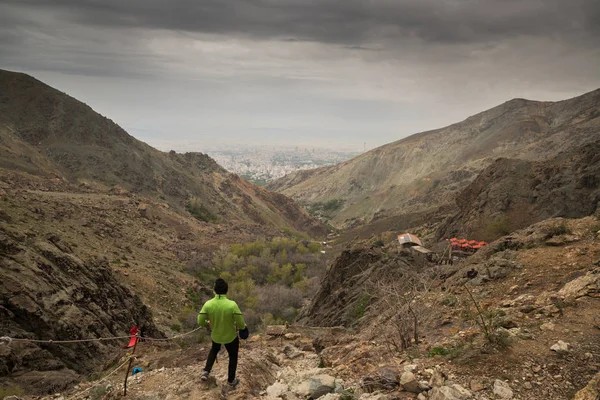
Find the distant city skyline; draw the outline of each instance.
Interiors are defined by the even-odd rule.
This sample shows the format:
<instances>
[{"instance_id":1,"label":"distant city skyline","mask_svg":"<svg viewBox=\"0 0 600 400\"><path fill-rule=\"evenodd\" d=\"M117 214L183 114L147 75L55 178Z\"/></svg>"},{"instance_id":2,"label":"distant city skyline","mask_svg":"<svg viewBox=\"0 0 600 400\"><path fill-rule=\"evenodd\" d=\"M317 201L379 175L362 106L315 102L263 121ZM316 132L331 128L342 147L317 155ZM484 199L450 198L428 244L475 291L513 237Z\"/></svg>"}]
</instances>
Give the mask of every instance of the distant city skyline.
<instances>
[{"instance_id":1,"label":"distant city skyline","mask_svg":"<svg viewBox=\"0 0 600 400\"><path fill-rule=\"evenodd\" d=\"M264 143L351 149L374 148L418 132L447 126L516 97L546 101L562 100L600 88L600 2L593 0L574 0L567 2L551 0L373 0L324 0L316 2L301 0L207 0L192 2L185 0L50 0L0 0L0 68L28 73L85 103L122 126L132 135L162 150L201 151L202 146Z\"/></svg>"}]
</instances>

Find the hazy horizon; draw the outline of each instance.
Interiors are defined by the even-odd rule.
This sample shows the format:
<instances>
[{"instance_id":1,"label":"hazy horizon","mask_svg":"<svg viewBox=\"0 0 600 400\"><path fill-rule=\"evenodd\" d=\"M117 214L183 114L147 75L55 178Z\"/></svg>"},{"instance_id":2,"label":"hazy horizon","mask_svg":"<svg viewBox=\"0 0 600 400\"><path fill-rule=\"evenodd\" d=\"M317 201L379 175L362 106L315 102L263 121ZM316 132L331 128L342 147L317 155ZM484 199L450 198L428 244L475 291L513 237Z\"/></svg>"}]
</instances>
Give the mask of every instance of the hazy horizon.
<instances>
[{"instance_id":1,"label":"hazy horizon","mask_svg":"<svg viewBox=\"0 0 600 400\"><path fill-rule=\"evenodd\" d=\"M371 149L418 132L447 126L516 97L546 101L563 100L600 88L600 3L590 0L575 0L571 2L528 0L515 1L423 0L377 0L367 3L356 0L324 0L319 2L255 0L206 0L201 2L148 0L117 1L67 0L0 0L0 68L24 72L90 105L95 110L118 123L132 135L162 150L200 150L209 145L264 144L352 149Z\"/></svg>"}]
</instances>

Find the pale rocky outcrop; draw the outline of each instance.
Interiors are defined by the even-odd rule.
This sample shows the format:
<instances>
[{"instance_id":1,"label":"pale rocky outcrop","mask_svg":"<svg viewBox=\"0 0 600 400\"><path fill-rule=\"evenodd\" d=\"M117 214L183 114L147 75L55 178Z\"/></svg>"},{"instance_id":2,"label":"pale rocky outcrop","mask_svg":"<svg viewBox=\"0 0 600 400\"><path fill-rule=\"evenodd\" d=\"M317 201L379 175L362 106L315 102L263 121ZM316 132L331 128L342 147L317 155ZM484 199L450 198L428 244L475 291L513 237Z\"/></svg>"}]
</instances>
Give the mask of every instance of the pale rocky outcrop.
<instances>
[{"instance_id":1,"label":"pale rocky outcrop","mask_svg":"<svg viewBox=\"0 0 600 400\"><path fill-rule=\"evenodd\" d=\"M568 282L558 293L562 297L569 299L576 299L588 295L593 295L600 296L600 271L595 271L591 273L589 272L585 275Z\"/></svg>"},{"instance_id":2,"label":"pale rocky outcrop","mask_svg":"<svg viewBox=\"0 0 600 400\"><path fill-rule=\"evenodd\" d=\"M600 373L598 373L588 384L587 386L579 391L572 400L597 400L600 396Z\"/></svg>"}]
</instances>

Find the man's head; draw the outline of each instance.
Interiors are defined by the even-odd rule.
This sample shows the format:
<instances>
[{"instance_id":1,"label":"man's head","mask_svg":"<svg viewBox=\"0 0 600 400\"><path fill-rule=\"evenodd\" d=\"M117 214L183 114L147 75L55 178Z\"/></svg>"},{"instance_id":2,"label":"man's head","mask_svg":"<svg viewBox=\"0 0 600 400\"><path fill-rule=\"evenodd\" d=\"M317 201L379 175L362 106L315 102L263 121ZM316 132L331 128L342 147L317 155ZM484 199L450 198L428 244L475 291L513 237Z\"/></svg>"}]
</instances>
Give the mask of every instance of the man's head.
<instances>
[{"instance_id":1,"label":"man's head","mask_svg":"<svg viewBox=\"0 0 600 400\"><path fill-rule=\"evenodd\" d=\"M219 295L223 295L227 293L228 289L228 285L226 281L221 278L217 278L215 282L214 289L215 293Z\"/></svg>"}]
</instances>

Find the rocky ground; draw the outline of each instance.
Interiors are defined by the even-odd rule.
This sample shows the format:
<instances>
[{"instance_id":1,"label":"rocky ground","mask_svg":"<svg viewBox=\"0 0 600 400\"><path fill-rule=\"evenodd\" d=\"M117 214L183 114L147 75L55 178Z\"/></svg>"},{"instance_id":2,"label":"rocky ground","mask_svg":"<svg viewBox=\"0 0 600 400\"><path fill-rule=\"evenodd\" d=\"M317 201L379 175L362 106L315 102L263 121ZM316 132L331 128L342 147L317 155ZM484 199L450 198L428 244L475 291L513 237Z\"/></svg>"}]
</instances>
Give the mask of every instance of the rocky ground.
<instances>
[{"instance_id":1,"label":"rocky ground","mask_svg":"<svg viewBox=\"0 0 600 400\"><path fill-rule=\"evenodd\" d=\"M201 382L200 377L209 345L197 345L184 350L150 343L141 343L132 366L143 368L142 372L128 378L127 397L140 400L159 399L239 399L256 398L293 400L300 399L348 400L353 399L373 400L418 399L442 400L543 399L568 399L573 398L564 391L549 392L547 388L566 389L568 382L557 373L550 370L562 362L560 356L555 357L554 363L542 364L538 361L523 361L529 368L522 373L533 378L533 383L529 380L511 379L509 371L473 369L469 372L448 360L438 357L407 360L399 356L390 356L373 342L357 340L351 333L340 328L323 329L317 328L273 326L263 335L253 337L241 346L238 373L241 383L233 390L225 384L227 370L227 356L223 350L208 382ZM80 383L71 390L46 397L22 397L27 400L114 399L123 397L124 367L106 379ZM596 378L574 398L580 400L595 400L599 392ZM332 338L346 345L337 345L317 351L326 342L331 342ZM114 360L115 366L128 361L124 352L120 360Z\"/></svg>"},{"instance_id":2,"label":"rocky ground","mask_svg":"<svg viewBox=\"0 0 600 400\"><path fill-rule=\"evenodd\" d=\"M275 326L243 343L239 368L240 386L230 391L225 385L227 355L223 352L208 384L199 380L208 348L207 344L184 343L184 350L167 343L141 343L133 366L142 367L144 371L129 379L127 396L136 399L163 399L262 398L290 400L312 398L344 400L356 399L371 400L413 399L448 400L464 399L485 400L511 399L532 400L597 400L599 395L600 343L600 247L598 219L590 217L579 220L548 220L494 242L486 250L464 262L441 267L445 273L438 286L418 300L426 304L436 315L435 319L424 324L419 342L402 351L390 345L393 338L378 325L379 321L368 314L377 308L373 303L355 329L337 327ZM110 399L122 396L124 369L104 381L81 382L76 387L44 399ZM486 312L493 311L489 321L493 330L495 343L488 341L480 326L464 314L468 291ZM100 375L106 375L128 358L123 351ZM568 232L555 230L557 223L567 223Z\"/></svg>"}]
</instances>

